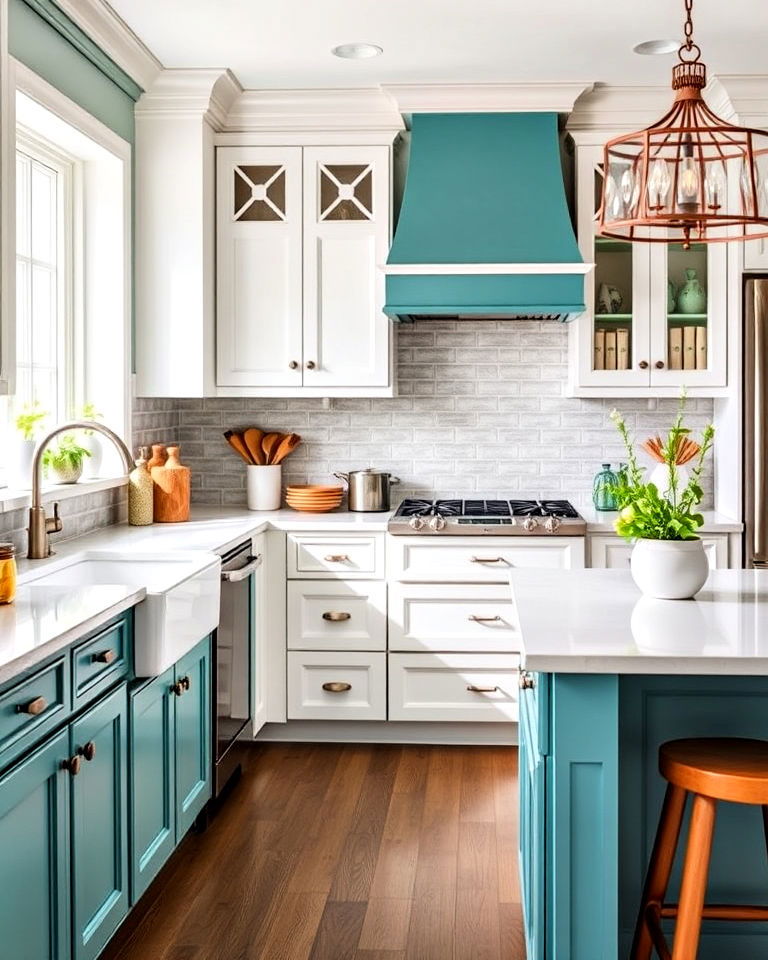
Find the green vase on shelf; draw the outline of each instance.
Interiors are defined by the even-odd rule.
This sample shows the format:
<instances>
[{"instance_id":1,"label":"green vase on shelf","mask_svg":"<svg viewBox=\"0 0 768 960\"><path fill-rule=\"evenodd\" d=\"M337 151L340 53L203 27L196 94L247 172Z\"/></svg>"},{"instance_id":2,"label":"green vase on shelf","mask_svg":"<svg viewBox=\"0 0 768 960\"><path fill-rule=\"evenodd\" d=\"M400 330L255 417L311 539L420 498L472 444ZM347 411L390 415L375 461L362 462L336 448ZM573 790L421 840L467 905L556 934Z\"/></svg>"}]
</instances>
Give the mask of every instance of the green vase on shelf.
<instances>
[{"instance_id":1,"label":"green vase on shelf","mask_svg":"<svg viewBox=\"0 0 768 960\"><path fill-rule=\"evenodd\" d=\"M617 474L612 471L610 463L604 463L600 472L595 476L593 486L593 503L597 511L615 511L618 507L616 492L616 487L618 480Z\"/></svg>"},{"instance_id":2,"label":"green vase on shelf","mask_svg":"<svg viewBox=\"0 0 768 960\"><path fill-rule=\"evenodd\" d=\"M691 267L685 270L686 280L678 292L677 301L677 311L682 314L703 314L706 310L707 299L706 292L700 281L698 280L696 270Z\"/></svg>"},{"instance_id":3,"label":"green vase on shelf","mask_svg":"<svg viewBox=\"0 0 768 960\"><path fill-rule=\"evenodd\" d=\"M674 283L670 280L668 280L667 289L667 311L670 315L675 312L676 302L676 289Z\"/></svg>"}]
</instances>

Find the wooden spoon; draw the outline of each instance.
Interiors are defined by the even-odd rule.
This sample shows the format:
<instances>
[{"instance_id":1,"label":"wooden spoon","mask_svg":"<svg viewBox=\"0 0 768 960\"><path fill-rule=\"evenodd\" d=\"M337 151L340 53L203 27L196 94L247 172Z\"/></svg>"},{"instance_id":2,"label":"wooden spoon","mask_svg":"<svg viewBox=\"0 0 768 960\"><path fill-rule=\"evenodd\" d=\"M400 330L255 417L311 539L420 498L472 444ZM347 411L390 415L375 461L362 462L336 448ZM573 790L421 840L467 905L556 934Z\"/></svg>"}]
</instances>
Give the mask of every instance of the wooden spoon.
<instances>
[{"instance_id":1,"label":"wooden spoon","mask_svg":"<svg viewBox=\"0 0 768 960\"><path fill-rule=\"evenodd\" d=\"M275 452L272 461L273 464L279 464L301 443L301 437L293 432L283 437Z\"/></svg>"},{"instance_id":2,"label":"wooden spoon","mask_svg":"<svg viewBox=\"0 0 768 960\"><path fill-rule=\"evenodd\" d=\"M243 439L250 455L251 460L254 465L265 465L267 462L262 446L264 435L263 431L257 428L248 428L243 435Z\"/></svg>"},{"instance_id":3,"label":"wooden spoon","mask_svg":"<svg viewBox=\"0 0 768 960\"><path fill-rule=\"evenodd\" d=\"M225 431L224 436L229 445L235 450L248 465L253 465L253 461L246 445L241 435L233 431Z\"/></svg>"},{"instance_id":4,"label":"wooden spoon","mask_svg":"<svg viewBox=\"0 0 768 960\"><path fill-rule=\"evenodd\" d=\"M277 448L284 436L283 434L275 432L276 433L269 433L264 436L262 442L262 448L266 459L265 461L267 465L272 465L274 462L272 458Z\"/></svg>"}]
</instances>

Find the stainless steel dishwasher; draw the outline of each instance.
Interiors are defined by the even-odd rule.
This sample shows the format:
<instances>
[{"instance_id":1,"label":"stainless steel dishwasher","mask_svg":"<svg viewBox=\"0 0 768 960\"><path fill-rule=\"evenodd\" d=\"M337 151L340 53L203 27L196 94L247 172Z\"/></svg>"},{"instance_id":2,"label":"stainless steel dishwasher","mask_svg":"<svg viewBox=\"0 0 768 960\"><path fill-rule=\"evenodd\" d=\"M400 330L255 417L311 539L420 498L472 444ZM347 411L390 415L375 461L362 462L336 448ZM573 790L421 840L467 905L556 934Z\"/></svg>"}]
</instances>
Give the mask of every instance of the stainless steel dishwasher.
<instances>
[{"instance_id":1,"label":"stainless steel dishwasher","mask_svg":"<svg viewBox=\"0 0 768 960\"><path fill-rule=\"evenodd\" d=\"M222 556L220 621L214 646L213 668L214 688L212 726L214 766L214 797L218 796L239 766L234 744L252 723L252 678L256 595L255 574L262 561L261 555L252 555L252 544L250 539Z\"/></svg>"}]
</instances>

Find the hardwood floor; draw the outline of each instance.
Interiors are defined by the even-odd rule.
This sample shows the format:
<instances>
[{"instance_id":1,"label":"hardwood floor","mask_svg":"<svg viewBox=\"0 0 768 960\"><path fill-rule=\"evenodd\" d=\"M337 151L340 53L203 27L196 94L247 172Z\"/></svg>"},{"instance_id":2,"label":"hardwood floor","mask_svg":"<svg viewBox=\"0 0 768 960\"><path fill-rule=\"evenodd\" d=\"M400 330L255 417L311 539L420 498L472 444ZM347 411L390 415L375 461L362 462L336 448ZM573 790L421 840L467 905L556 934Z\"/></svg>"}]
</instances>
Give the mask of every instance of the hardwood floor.
<instances>
[{"instance_id":1,"label":"hardwood floor","mask_svg":"<svg viewBox=\"0 0 768 960\"><path fill-rule=\"evenodd\" d=\"M275 744L248 748L243 778L204 834L190 834L100 960L525 960L517 867L517 751L513 748L420 747L339 745Z\"/></svg>"}]
</instances>

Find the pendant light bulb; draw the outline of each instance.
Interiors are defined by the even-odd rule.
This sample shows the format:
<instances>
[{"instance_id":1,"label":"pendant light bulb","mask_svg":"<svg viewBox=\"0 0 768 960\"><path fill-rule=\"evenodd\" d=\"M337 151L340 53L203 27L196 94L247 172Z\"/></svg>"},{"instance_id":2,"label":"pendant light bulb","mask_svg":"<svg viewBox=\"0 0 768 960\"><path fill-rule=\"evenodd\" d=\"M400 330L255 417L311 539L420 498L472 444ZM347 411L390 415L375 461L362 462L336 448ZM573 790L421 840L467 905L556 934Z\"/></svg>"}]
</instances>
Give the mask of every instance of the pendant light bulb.
<instances>
[{"instance_id":1,"label":"pendant light bulb","mask_svg":"<svg viewBox=\"0 0 768 960\"><path fill-rule=\"evenodd\" d=\"M726 176L722 163L717 163L710 166L705 177L705 196L707 207L713 211L718 210L723 204L725 200L726 182Z\"/></svg>"},{"instance_id":2,"label":"pendant light bulb","mask_svg":"<svg viewBox=\"0 0 768 960\"><path fill-rule=\"evenodd\" d=\"M668 192L671 184L671 180L668 169L667 164L663 159L657 158L651 165L647 186L648 200L649 207L654 210L661 210L666 206Z\"/></svg>"},{"instance_id":3,"label":"pendant light bulb","mask_svg":"<svg viewBox=\"0 0 768 960\"><path fill-rule=\"evenodd\" d=\"M678 190L678 200L681 206L685 204L687 209L697 204L700 184L696 162L693 157L684 157L681 161L679 173Z\"/></svg>"}]
</instances>

